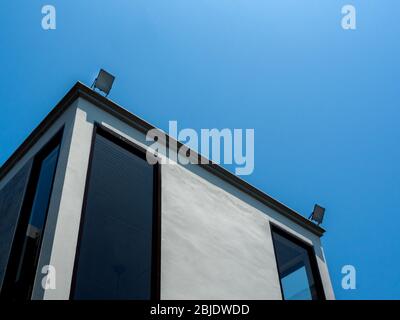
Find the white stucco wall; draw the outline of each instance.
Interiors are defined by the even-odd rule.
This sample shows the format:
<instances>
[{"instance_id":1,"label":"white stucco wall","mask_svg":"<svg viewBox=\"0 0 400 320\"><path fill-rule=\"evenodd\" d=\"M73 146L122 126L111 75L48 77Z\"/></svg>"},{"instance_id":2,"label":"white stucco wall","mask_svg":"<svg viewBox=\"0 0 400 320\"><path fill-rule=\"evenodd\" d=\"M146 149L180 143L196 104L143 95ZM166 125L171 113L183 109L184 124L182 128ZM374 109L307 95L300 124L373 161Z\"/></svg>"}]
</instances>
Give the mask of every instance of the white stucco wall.
<instances>
[{"instance_id":1,"label":"white stucco wall","mask_svg":"<svg viewBox=\"0 0 400 320\"><path fill-rule=\"evenodd\" d=\"M252 207L231 195L223 189L210 183L204 178L179 165L164 165L162 169L162 247L161 298L166 299L281 299L281 295L271 236L267 217Z\"/></svg>"},{"instance_id":2,"label":"white stucco wall","mask_svg":"<svg viewBox=\"0 0 400 320\"><path fill-rule=\"evenodd\" d=\"M161 291L161 299L282 299L277 269L274 255L269 223L273 222L315 247L317 259L326 296L329 300L334 297L325 259L319 238L315 235L209 172L199 166L163 165L161 170L162 178L162 198ZM41 276L38 271L33 295L33 299L68 299L70 291L85 185L94 122L98 122L137 144L146 147L152 143L145 141L145 136L140 132L81 98L65 114L69 120L61 119L56 123L67 123L64 145L65 149L61 151L43 244L38 270L45 264L52 264L57 270L57 289L43 291L40 286Z\"/></svg>"}]
</instances>

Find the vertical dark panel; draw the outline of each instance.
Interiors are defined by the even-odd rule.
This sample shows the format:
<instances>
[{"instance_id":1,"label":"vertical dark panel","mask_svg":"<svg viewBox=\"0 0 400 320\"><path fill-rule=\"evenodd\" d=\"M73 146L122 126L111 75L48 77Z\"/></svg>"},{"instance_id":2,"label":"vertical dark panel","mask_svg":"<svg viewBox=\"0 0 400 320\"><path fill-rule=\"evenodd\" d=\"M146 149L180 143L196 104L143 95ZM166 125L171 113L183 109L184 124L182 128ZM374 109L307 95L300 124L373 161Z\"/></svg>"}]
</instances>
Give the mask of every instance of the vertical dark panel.
<instances>
[{"instance_id":1,"label":"vertical dark panel","mask_svg":"<svg viewBox=\"0 0 400 320\"><path fill-rule=\"evenodd\" d=\"M34 156L27 184L26 191L24 195L16 229L13 237L11 250L8 261L1 292L1 298L11 300L26 300L30 298L37 267L38 258L40 253L42 238L56 170L61 139L63 130L61 130Z\"/></svg>"},{"instance_id":2,"label":"vertical dark panel","mask_svg":"<svg viewBox=\"0 0 400 320\"><path fill-rule=\"evenodd\" d=\"M0 191L0 290L1 288L7 265L12 245L13 237L16 230L24 195L30 172L32 161L29 161Z\"/></svg>"},{"instance_id":3,"label":"vertical dark panel","mask_svg":"<svg viewBox=\"0 0 400 320\"><path fill-rule=\"evenodd\" d=\"M59 144L40 154L39 159L34 160L37 164L38 173L37 180L34 177L35 190L33 194L33 200L30 206L28 225L24 226L25 230L21 248L16 255L16 266L18 266L18 271L15 275L13 288L10 292L14 299L18 300L23 299L30 299L37 267L44 230L53 184L57 163L59 151Z\"/></svg>"},{"instance_id":4,"label":"vertical dark panel","mask_svg":"<svg viewBox=\"0 0 400 320\"><path fill-rule=\"evenodd\" d=\"M117 143L97 133L93 147L90 172L88 177L85 208L83 212L74 276L73 289L71 295L72 299L150 299L152 294L153 262L153 256L155 245L153 238L155 202L155 182L156 166L149 165L143 156L138 151L128 147L121 142Z\"/></svg>"}]
</instances>

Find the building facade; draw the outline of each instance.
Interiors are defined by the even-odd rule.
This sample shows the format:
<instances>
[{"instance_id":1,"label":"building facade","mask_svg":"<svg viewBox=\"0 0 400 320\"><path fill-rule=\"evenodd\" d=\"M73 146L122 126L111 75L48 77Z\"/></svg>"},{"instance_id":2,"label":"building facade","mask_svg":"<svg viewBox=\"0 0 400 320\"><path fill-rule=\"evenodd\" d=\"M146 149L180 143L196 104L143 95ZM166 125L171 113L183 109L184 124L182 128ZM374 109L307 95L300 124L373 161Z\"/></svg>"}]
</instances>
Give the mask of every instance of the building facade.
<instances>
[{"instance_id":1,"label":"building facade","mask_svg":"<svg viewBox=\"0 0 400 320\"><path fill-rule=\"evenodd\" d=\"M146 141L146 133L154 127L82 84L77 83L29 136L0 169L0 285L2 299L271 299L335 299L320 239L325 230L216 164L149 164L145 158L152 142ZM157 154L161 158L168 155Z\"/></svg>"}]
</instances>

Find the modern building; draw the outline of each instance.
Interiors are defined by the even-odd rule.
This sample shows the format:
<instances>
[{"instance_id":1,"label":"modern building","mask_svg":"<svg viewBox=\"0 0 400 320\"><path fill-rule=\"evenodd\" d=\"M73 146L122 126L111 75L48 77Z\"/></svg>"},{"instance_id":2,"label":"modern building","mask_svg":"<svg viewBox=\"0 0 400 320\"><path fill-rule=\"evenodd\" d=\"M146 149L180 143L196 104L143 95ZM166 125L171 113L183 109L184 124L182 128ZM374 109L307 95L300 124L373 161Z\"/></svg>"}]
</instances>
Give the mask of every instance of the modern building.
<instances>
[{"instance_id":1,"label":"modern building","mask_svg":"<svg viewBox=\"0 0 400 320\"><path fill-rule=\"evenodd\" d=\"M200 164L148 164L145 154L152 142L146 141L146 133L154 127L81 83L77 83L63 98L4 164L0 170L0 277L1 297L5 299L335 299L320 239L324 232L321 227L214 163Z\"/></svg>"}]
</instances>

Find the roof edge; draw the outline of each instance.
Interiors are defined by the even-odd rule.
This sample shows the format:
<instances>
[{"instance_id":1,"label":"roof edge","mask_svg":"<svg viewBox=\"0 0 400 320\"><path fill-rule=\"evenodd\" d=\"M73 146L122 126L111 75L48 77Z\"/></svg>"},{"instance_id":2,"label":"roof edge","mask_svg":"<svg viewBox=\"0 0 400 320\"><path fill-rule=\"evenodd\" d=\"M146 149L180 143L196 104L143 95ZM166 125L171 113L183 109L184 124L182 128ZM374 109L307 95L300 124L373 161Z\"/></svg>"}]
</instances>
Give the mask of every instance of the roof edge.
<instances>
[{"instance_id":1,"label":"roof edge","mask_svg":"<svg viewBox=\"0 0 400 320\"><path fill-rule=\"evenodd\" d=\"M43 135L50 126L66 111L73 101L80 97L92 103L126 123L145 133L152 129L159 129L149 123L133 114L116 103L101 95L82 83L78 81L58 103L5 162L0 169L0 179L2 179L23 156ZM300 214L232 173L223 167L212 162L191 149L192 154L198 157L200 166L231 184L252 197L283 215L292 221L296 223L320 237L324 234L325 230L304 217ZM184 144L167 135L167 141L171 140L177 143L178 148Z\"/></svg>"}]
</instances>

